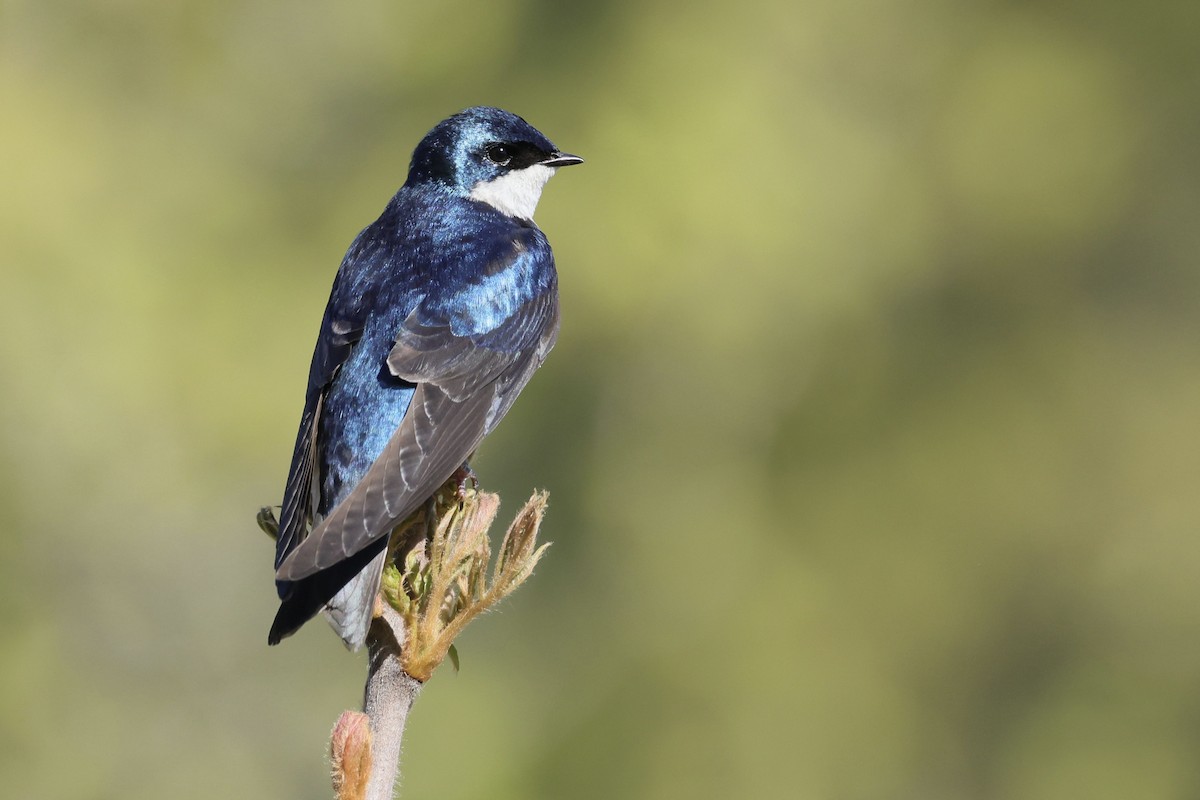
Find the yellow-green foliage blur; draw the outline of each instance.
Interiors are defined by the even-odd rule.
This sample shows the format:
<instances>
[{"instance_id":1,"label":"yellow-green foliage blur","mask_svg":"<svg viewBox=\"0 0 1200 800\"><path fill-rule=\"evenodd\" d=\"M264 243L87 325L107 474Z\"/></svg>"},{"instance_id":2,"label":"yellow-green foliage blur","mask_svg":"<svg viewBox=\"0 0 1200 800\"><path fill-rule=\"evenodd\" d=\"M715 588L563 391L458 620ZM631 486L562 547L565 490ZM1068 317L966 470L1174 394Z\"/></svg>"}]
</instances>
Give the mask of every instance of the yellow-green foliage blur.
<instances>
[{"instance_id":1,"label":"yellow-green foliage blur","mask_svg":"<svg viewBox=\"0 0 1200 800\"><path fill-rule=\"evenodd\" d=\"M365 666L318 620L276 649L264 642L274 610L270 543L253 522L258 506L280 502L318 321L343 250L403 181L412 147L437 120L474 103L510 108L587 161L549 184L537 216L558 254L564 315L560 344L475 463L484 488L504 495L503 520L538 486L552 493L544 536L556 542L529 585L460 640L462 672L439 671L416 705L406 739L403 794L409 799L732 798L1003 800L1194 798L1200 790L1200 62L1197 3L1052 0L1039 4L813 0L426 3L107 0L10 1L0 8L0 482L0 794L18 799L328 798L323 750L334 719L359 701Z\"/></svg>"}]
</instances>

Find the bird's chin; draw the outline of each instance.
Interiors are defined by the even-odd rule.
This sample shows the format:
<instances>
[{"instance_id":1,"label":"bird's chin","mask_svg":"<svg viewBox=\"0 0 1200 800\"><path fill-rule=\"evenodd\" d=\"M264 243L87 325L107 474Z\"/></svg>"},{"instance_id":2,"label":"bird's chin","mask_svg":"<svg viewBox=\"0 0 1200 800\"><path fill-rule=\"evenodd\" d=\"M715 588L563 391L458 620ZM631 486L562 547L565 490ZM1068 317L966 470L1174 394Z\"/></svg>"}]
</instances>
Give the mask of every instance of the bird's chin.
<instances>
[{"instance_id":1,"label":"bird's chin","mask_svg":"<svg viewBox=\"0 0 1200 800\"><path fill-rule=\"evenodd\" d=\"M505 215L521 219L532 219L542 191L547 181L555 174L556 167L540 163L507 173L489 181L481 181L471 189L470 198L488 204Z\"/></svg>"}]
</instances>

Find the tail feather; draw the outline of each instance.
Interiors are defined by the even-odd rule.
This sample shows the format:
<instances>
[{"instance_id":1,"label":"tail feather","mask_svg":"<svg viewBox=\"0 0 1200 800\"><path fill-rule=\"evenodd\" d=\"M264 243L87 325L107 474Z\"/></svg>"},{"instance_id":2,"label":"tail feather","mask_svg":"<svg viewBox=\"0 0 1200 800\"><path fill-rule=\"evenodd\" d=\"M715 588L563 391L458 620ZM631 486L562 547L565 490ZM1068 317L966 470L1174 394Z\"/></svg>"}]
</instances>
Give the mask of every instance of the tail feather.
<instances>
[{"instance_id":1,"label":"tail feather","mask_svg":"<svg viewBox=\"0 0 1200 800\"><path fill-rule=\"evenodd\" d=\"M373 613L375 600L385 559L388 537L383 536L347 559L298 581L280 584L282 601L268 635L268 644L275 645L298 630L302 625L326 608L331 625L349 648L356 649L363 644Z\"/></svg>"}]
</instances>

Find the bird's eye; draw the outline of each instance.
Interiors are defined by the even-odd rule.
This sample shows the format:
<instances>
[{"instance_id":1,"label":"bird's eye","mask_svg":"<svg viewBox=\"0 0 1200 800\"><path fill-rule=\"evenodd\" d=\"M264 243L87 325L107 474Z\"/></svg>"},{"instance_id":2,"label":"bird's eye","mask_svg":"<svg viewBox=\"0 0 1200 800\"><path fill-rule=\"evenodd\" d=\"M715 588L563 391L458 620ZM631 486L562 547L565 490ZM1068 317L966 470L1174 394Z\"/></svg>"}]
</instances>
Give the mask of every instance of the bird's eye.
<instances>
[{"instance_id":1,"label":"bird's eye","mask_svg":"<svg viewBox=\"0 0 1200 800\"><path fill-rule=\"evenodd\" d=\"M503 145L498 144L487 147L486 154L487 158L494 163L501 166L505 166L511 161L512 155L509 149Z\"/></svg>"}]
</instances>

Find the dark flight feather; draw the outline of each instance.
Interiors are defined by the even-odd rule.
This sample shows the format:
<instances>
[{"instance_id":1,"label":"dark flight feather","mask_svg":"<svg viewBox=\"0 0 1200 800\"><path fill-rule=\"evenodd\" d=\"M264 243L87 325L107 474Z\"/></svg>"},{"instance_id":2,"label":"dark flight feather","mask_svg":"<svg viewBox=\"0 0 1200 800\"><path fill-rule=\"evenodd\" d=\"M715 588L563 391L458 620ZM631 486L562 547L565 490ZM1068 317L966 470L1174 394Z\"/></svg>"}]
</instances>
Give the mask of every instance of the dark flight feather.
<instances>
[{"instance_id":1,"label":"dark flight feather","mask_svg":"<svg viewBox=\"0 0 1200 800\"><path fill-rule=\"evenodd\" d=\"M556 294L548 292L529 301L497 330L475 338L455 336L447 324L433 326L417 323L418 311L408 317L386 362L394 375L418 385L401 425L353 491L286 557L276 576L293 582L344 560L403 521L462 465L496 424L552 346L557 332L558 315Z\"/></svg>"}]
</instances>

